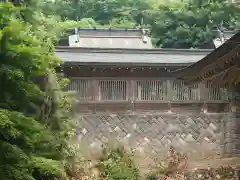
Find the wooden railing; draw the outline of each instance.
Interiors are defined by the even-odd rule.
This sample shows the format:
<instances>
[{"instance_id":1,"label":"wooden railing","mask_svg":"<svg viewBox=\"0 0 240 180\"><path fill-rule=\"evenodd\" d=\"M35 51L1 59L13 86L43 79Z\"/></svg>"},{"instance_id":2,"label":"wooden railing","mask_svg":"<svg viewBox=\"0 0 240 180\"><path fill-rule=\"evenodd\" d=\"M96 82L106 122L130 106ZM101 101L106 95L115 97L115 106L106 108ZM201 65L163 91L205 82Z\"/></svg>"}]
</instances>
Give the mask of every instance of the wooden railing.
<instances>
[{"instance_id":1,"label":"wooden railing","mask_svg":"<svg viewBox=\"0 0 240 180\"><path fill-rule=\"evenodd\" d=\"M68 90L76 91L78 100L81 101L139 101L222 101L228 100L228 92L226 88L219 87L216 85L214 85L210 82L204 82L196 84L190 86L186 86L183 81L166 79L106 79L91 79L84 78L80 79L72 79L68 87Z\"/></svg>"}]
</instances>

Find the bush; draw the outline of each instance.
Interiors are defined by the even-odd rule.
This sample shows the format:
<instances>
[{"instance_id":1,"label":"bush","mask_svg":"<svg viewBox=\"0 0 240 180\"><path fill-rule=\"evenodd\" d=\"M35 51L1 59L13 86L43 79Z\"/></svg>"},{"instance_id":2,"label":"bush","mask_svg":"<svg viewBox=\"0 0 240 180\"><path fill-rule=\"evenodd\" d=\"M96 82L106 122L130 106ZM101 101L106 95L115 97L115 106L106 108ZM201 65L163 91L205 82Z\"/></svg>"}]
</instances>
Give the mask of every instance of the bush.
<instances>
[{"instance_id":1,"label":"bush","mask_svg":"<svg viewBox=\"0 0 240 180\"><path fill-rule=\"evenodd\" d=\"M67 171L74 180L76 180L80 179L80 177L84 179L84 177L89 180L140 180L140 173L138 169L135 165L133 161L133 154L128 152L121 146L113 148L108 146L109 147L103 148L103 149L99 156L94 160L89 161L87 160L82 159L79 157L75 157L70 160L68 166Z\"/></svg>"},{"instance_id":2,"label":"bush","mask_svg":"<svg viewBox=\"0 0 240 180\"><path fill-rule=\"evenodd\" d=\"M100 159L102 163L100 167L103 177L104 177L108 180L139 180L140 178L140 173L133 161L133 155L132 153L128 153L123 147L118 147L114 148L105 148L102 155L101 159Z\"/></svg>"},{"instance_id":3,"label":"bush","mask_svg":"<svg viewBox=\"0 0 240 180\"><path fill-rule=\"evenodd\" d=\"M221 167L219 168L213 168L201 169L186 173L185 174L186 180L230 180L234 179L234 172L235 170L231 167Z\"/></svg>"}]
</instances>

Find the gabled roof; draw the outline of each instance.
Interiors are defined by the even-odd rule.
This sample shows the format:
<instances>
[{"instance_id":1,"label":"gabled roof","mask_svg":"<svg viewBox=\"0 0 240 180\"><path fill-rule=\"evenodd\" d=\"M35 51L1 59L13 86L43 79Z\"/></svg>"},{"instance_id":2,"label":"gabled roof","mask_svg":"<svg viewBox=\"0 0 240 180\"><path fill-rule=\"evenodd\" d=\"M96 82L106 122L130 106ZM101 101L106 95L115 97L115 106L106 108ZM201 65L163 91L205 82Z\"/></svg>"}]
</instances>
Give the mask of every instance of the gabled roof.
<instances>
[{"instance_id":1,"label":"gabled roof","mask_svg":"<svg viewBox=\"0 0 240 180\"><path fill-rule=\"evenodd\" d=\"M153 48L152 41L151 43L151 38L144 34L144 30L142 29L137 29L115 28L78 28L74 30L76 31L77 30L79 37L77 40L78 42L73 38L73 42L72 39L70 44L74 44L78 47L93 48L113 48L134 49L148 49ZM69 34L73 34L77 33L72 30L71 30L72 32Z\"/></svg>"},{"instance_id":2,"label":"gabled roof","mask_svg":"<svg viewBox=\"0 0 240 180\"><path fill-rule=\"evenodd\" d=\"M213 50L197 50L187 49L189 50L183 49L126 49L114 48L110 49L106 48L88 48L66 47L56 47L56 53L57 57L61 59L66 63L79 64L79 65L84 64L109 64L122 65L120 64L138 65L136 64L149 65L153 64L160 65L165 65L169 66L178 64L182 64L189 65L196 62L204 57Z\"/></svg>"},{"instance_id":3,"label":"gabled roof","mask_svg":"<svg viewBox=\"0 0 240 180\"><path fill-rule=\"evenodd\" d=\"M107 27L76 27L80 30L83 31L102 31L106 32L106 31L121 32L125 31L134 32L139 32L139 29L141 28L123 28ZM72 28L71 28L66 31L72 31L70 30L74 31L74 29Z\"/></svg>"}]
</instances>

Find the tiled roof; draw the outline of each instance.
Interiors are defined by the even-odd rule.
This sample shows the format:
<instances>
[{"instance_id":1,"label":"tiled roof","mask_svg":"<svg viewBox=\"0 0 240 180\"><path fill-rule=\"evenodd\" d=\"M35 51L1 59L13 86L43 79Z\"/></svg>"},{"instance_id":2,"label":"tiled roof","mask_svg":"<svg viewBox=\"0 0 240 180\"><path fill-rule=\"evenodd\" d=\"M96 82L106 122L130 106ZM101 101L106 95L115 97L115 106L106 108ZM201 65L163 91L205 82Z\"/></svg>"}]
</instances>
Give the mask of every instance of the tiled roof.
<instances>
[{"instance_id":1,"label":"tiled roof","mask_svg":"<svg viewBox=\"0 0 240 180\"><path fill-rule=\"evenodd\" d=\"M70 41L69 46L79 47L90 48L113 48L134 49L146 49L153 48L152 41L151 43L151 38L144 34L143 30L139 29L125 29L123 28L119 29L113 28L115 29L103 28L98 29L86 28L78 28L75 32L71 32L70 36L71 40ZM79 37L76 37L76 32L78 32Z\"/></svg>"},{"instance_id":2,"label":"tiled roof","mask_svg":"<svg viewBox=\"0 0 240 180\"><path fill-rule=\"evenodd\" d=\"M108 49L86 48L78 48L62 47L58 47L56 51L57 57L61 59L67 63L77 63L81 64L86 63L119 63L117 64L125 63L132 64L130 63L139 64L137 63L146 64L174 64L181 63L179 64L190 63L194 63L198 61L204 57L213 50L188 50L154 49L134 49L136 50L130 49Z\"/></svg>"}]
</instances>

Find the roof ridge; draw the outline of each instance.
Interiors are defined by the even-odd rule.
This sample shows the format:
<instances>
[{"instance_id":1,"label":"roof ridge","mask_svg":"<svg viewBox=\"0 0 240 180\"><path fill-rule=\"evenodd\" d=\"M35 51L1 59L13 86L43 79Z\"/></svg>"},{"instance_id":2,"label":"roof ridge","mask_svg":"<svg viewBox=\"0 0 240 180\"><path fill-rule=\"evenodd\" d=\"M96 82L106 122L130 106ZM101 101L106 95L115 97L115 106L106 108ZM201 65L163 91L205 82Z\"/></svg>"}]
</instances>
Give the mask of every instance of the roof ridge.
<instances>
[{"instance_id":1,"label":"roof ridge","mask_svg":"<svg viewBox=\"0 0 240 180\"><path fill-rule=\"evenodd\" d=\"M79 31L84 30L88 30L93 31L102 30L106 31L104 30L109 31L141 31L141 29L137 28L119 28L115 27L117 28L105 27L89 27L91 28L87 27L75 27L78 28ZM66 29L68 30L72 30L75 28L68 28L70 29Z\"/></svg>"}]
</instances>

